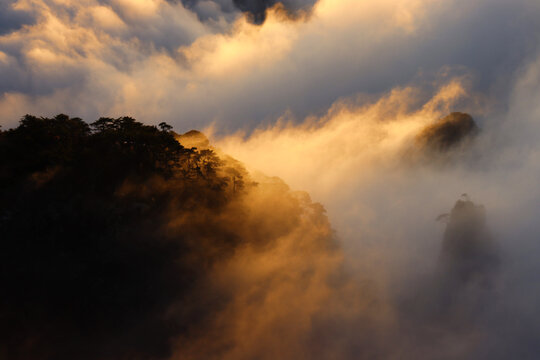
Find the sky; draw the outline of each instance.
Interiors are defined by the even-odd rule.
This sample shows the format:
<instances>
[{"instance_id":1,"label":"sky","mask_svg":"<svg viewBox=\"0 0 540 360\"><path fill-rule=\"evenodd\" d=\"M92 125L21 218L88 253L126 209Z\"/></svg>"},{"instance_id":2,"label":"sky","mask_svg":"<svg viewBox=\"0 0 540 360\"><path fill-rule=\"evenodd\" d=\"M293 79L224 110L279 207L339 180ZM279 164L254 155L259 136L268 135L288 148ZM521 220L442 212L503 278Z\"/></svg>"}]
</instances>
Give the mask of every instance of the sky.
<instances>
[{"instance_id":1,"label":"sky","mask_svg":"<svg viewBox=\"0 0 540 360\"><path fill-rule=\"evenodd\" d=\"M24 113L39 113L44 116L63 112L89 120L104 116L120 116L128 114L147 123L168 122L178 130L202 129L213 123L226 134L241 129L249 131L259 126L271 124L285 114L291 114L299 122L309 115L320 115L340 99L360 94L380 96L396 87L417 83L430 84L438 81L441 73L469 74L473 79L473 88L504 107L508 91L508 85L516 72L536 55L538 40L538 2L533 0L483 0L472 3L460 1L320 1L313 5L310 1L291 1L271 8L263 25L253 24L251 12L243 13L232 2L139 0L93 1L1 1L3 18L0 41L1 77L0 124L12 127Z\"/></svg>"},{"instance_id":2,"label":"sky","mask_svg":"<svg viewBox=\"0 0 540 360\"><path fill-rule=\"evenodd\" d=\"M320 203L326 216L342 252L319 254L320 248L306 246L306 259L319 259L307 265L300 261L288 281L273 286L273 268L286 269L286 259L296 259L292 242L319 237L309 221L283 240L282 246L266 253L241 252L214 281L251 289L262 279L268 280L268 292L276 296L259 303L240 296L205 331L224 342L242 343L219 354L224 359L258 358L276 347L284 350L268 353L281 358L403 358L474 359L537 358L540 311L535 307L540 300L539 272L540 196L537 179L540 175L540 7L539 0L301 0L277 1L187 0L0 0L0 124L3 129L15 126L23 115L52 116L62 112L91 122L102 116L131 116L147 124L170 123L179 134L195 128L204 132L219 151L240 160L255 177L278 176L290 191L303 191L307 208ZM446 225L434 220L451 209L462 194L485 207L487 225L500 250L502 273L497 295L486 301L496 303L478 325L461 324L457 331L445 322L441 338L426 333L431 324L428 313L402 305L406 298L434 295L433 278ZM443 154L417 148L418 134L453 111L471 114L480 132L470 142ZM306 280L301 274L304 265L323 277L338 267L348 274L340 285L323 286L319 277L305 293L294 289ZM174 358L191 358L210 348L206 338L185 344L180 339ZM261 260L261 275L242 275L241 267L253 267ZM289 316L287 341L268 335L281 329ZM400 333L409 325L417 336L404 340ZM269 200L267 193L262 201L256 194L250 212ZM262 313L255 331L248 331L250 319ZM328 352L310 352L329 338ZM396 351L383 351L380 343L396 345ZM473 296L468 292L462 301L470 308Z\"/></svg>"}]
</instances>

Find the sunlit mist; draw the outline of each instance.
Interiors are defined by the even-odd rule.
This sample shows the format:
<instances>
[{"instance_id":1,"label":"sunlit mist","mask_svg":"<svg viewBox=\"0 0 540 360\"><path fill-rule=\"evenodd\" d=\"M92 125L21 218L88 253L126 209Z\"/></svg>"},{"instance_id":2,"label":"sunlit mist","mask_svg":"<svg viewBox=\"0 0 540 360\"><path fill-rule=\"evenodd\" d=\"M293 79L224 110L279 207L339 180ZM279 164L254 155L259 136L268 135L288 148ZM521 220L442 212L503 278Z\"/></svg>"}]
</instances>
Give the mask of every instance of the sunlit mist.
<instances>
[{"instance_id":1,"label":"sunlit mist","mask_svg":"<svg viewBox=\"0 0 540 360\"><path fill-rule=\"evenodd\" d=\"M438 0L0 0L0 251L2 294L0 301L0 358L19 360L344 359L537 359L540 355L539 266L540 162L540 3L536 0Z\"/></svg>"}]
</instances>

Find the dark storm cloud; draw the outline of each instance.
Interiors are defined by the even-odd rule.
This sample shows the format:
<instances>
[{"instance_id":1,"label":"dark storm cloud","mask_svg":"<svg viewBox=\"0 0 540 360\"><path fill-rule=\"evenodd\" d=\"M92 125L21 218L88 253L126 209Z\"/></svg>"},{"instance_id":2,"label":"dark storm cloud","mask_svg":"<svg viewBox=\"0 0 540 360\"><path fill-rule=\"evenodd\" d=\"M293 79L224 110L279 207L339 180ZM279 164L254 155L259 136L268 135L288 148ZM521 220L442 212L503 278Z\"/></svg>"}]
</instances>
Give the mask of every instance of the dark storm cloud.
<instances>
[{"instance_id":1,"label":"dark storm cloud","mask_svg":"<svg viewBox=\"0 0 540 360\"><path fill-rule=\"evenodd\" d=\"M216 20L220 17L225 16L227 20L232 22L236 16L239 10L235 5L232 0L167 0L172 3L180 2L187 8L196 13L199 18L203 21L212 20Z\"/></svg>"},{"instance_id":2,"label":"dark storm cloud","mask_svg":"<svg viewBox=\"0 0 540 360\"><path fill-rule=\"evenodd\" d=\"M253 22L258 24L263 23L266 17L266 10L277 3L283 4L285 10L293 14L300 10L308 10L315 4L317 0L244 0L233 0L235 5L242 11L250 13Z\"/></svg>"},{"instance_id":3,"label":"dark storm cloud","mask_svg":"<svg viewBox=\"0 0 540 360\"><path fill-rule=\"evenodd\" d=\"M36 21L34 15L30 12L18 10L13 8L14 0L0 0L0 35L3 35L19 29L24 25L32 24Z\"/></svg>"},{"instance_id":4,"label":"dark storm cloud","mask_svg":"<svg viewBox=\"0 0 540 360\"><path fill-rule=\"evenodd\" d=\"M218 14L217 9L224 13L230 13L238 10L248 14L249 20L256 24L261 24L265 21L267 9L279 3L283 5L285 10L291 15L295 15L300 11L309 11L313 5L318 1L316 0L181 0L183 4L197 13L199 17L203 20L210 18L216 18ZM168 0L173 2L179 0Z\"/></svg>"}]
</instances>

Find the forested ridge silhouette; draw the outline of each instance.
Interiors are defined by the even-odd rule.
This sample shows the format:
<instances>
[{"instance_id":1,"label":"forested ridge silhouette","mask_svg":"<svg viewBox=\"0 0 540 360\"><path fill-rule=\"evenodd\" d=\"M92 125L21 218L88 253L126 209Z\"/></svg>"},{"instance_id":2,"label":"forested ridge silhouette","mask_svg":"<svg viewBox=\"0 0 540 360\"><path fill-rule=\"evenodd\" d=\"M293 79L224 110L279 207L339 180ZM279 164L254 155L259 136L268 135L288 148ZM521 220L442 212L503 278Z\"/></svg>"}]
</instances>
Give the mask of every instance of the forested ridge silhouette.
<instances>
[{"instance_id":1,"label":"forested ridge silhouette","mask_svg":"<svg viewBox=\"0 0 540 360\"><path fill-rule=\"evenodd\" d=\"M226 166L211 149L184 148L169 125L162 123L158 127L145 125L129 117L102 118L90 124L64 115L48 118L25 115L17 128L0 131L0 233L1 239L0 358L19 359L129 358L130 354L142 359L169 356L171 335L182 333L196 318L202 317L208 312L198 310L212 305L208 296L175 317L166 316L170 304L181 304L216 258L226 256L242 239L230 231L218 215L225 206L243 194L243 168ZM173 215L186 214L192 219L176 227L169 226ZM209 251L205 238L211 238L212 247L220 250Z\"/></svg>"}]
</instances>

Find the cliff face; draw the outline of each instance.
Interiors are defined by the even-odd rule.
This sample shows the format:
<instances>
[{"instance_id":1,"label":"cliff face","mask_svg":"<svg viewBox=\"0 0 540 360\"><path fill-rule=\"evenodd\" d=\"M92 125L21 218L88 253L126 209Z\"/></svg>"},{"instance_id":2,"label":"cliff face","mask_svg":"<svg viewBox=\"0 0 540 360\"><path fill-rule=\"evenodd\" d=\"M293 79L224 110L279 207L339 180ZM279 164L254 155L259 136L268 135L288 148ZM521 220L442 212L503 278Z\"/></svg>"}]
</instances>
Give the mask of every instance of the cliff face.
<instances>
[{"instance_id":1,"label":"cliff face","mask_svg":"<svg viewBox=\"0 0 540 360\"><path fill-rule=\"evenodd\" d=\"M474 147L475 140L481 131L473 118L468 113L454 112L444 117L438 119L424 127L416 134L410 143L410 145L405 147L404 156L404 161L412 165L425 164L440 166L446 166L460 162L466 162L470 161L471 151Z\"/></svg>"},{"instance_id":2,"label":"cliff face","mask_svg":"<svg viewBox=\"0 0 540 360\"><path fill-rule=\"evenodd\" d=\"M440 119L435 123L427 127L417 136L416 140L419 145L428 150L442 152L457 146L472 136L476 135L478 133L479 129L473 119L469 114L457 112L454 112Z\"/></svg>"},{"instance_id":3,"label":"cliff face","mask_svg":"<svg viewBox=\"0 0 540 360\"><path fill-rule=\"evenodd\" d=\"M455 276L459 281L464 283L477 280L484 282L489 281L492 277L498 266L498 256L494 242L487 229L485 210L483 206L475 205L471 200L458 200L455 205L450 214L448 223L445 231L440 258L441 265L446 273L450 276Z\"/></svg>"}]
</instances>

